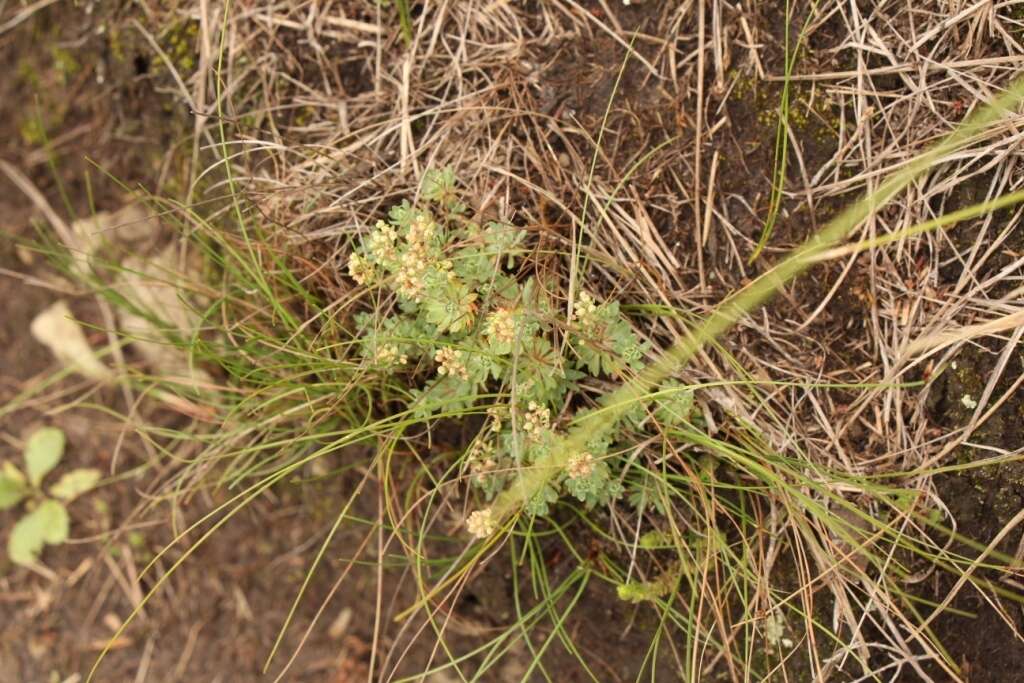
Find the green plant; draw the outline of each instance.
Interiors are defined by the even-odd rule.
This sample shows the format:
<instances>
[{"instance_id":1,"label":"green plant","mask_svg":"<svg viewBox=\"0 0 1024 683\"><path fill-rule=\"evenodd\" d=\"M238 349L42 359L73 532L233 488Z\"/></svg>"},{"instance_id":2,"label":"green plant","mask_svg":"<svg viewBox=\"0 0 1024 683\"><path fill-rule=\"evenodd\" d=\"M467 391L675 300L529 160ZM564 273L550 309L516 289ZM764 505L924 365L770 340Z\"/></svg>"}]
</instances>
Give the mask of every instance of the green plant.
<instances>
[{"instance_id":1,"label":"green plant","mask_svg":"<svg viewBox=\"0 0 1024 683\"><path fill-rule=\"evenodd\" d=\"M576 296L568 325L558 318L550 284L522 269L516 270L516 258L523 254L526 232L494 221L482 225L467 217L467 207L459 200L454 174L450 169L426 173L422 193L430 205L418 207L406 202L391 209L388 221L380 221L349 258L348 272L357 283L368 287L379 305L355 316L362 358L378 373L408 375L414 415L424 419L439 414L472 414L485 406L488 419L469 448L466 464L471 482L490 500L523 470L548 457L559 435L559 418L575 396L593 394L584 382L606 378L624 379L641 364L649 345L639 339L615 301L599 302L585 290ZM591 508L618 498L624 489L609 464L619 433L612 433L584 442L568 457L561 473L536 491L526 506L532 515L546 515L550 504L565 492ZM663 418L676 422L688 420L694 402L687 387L668 386L655 411ZM471 532L482 537L494 530L487 510L479 510L466 521ZM630 426L641 427L648 416L642 411L630 415Z\"/></svg>"},{"instance_id":2,"label":"green plant","mask_svg":"<svg viewBox=\"0 0 1024 683\"><path fill-rule=\"evenodd\" d=\"M627 602L638 603L648 601L653 602L671 593L677 587L681 574L679 562L676 562L657 577L649 581L631 581L617 585L617 594L620 599Z\"/></svg>"},{"instance_id":3,"label":"green plant","mask_svg":"<svg viewBox=\"0 0 1024 683\"><path fill-rule=\"evenodd\" d=\"M28 512L14 525L8 541L7 550L9 558L17 564L30 565L36 563L44 545L59 545L66 541L69 532L70 520L65 504L94 487L101 477L99 470L89 468L75 469L66 473L44 493L43 480L60 462L64 455L66 439L64 434L59 428L45 427L34 432L27 440L24 451L25 471L21 471L11 461L4 461L0 468L0 509L9 509L25 501Z\"/></svg>"}]
</instances>

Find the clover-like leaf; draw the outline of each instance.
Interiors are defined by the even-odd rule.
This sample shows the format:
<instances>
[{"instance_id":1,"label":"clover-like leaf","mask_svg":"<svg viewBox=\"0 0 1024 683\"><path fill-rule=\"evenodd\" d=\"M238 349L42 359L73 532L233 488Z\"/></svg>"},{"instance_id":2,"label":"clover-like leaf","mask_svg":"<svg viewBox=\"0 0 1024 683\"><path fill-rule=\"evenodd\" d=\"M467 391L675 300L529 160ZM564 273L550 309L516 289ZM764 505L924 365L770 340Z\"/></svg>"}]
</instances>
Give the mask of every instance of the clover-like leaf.
<instances>
[{"instance_id":1,"label":"clover-like leaf","mask_svg":"<svg viewBox=\"0 0 1024 683\"><path fill-rule=\"evenodd\" d=\"M44 427L33 433L29 438L26 445L24 455L29 482L37 488L43 479L60 461L64 453L66 439L63 431L53 427Z\"/></svg>"},{"instance_id":2,"label":"clover-like leaf","mask_svg":"<svg viewBox=\"0 0 1024 683\"><path fill-rule=\"evenodd\" d=\"M98 469L84 468L71 471L63 475L49 490L50 494L60 500L67 502L92 489L100 479L102 475Z\"/></svg>"},{"instance_id":3,"label":"clover-like leaf","mask_svg":"<svg viewBox=\"0 0 1024 683\"><path fill-rule=\"evenodd\" d=\"M13 464L5 461L0 468L0 510L10 509L16 505L27 495L28 491L24 476Z\"/></svg>"},{"instance_id":4,"label":"clover-like leaf","mask_svg":"<svg viewBox=\"0 0 1024 683\"><path fill-rule=\"evenodd\" d=\"M11 532L7 545L8 555L12 562L22 565L30 565L36 562L44 544L56 545L64 542L68 538L70 522L67 511L58 501L47 500L17 522Z\"/></svg>"}]
</instances>

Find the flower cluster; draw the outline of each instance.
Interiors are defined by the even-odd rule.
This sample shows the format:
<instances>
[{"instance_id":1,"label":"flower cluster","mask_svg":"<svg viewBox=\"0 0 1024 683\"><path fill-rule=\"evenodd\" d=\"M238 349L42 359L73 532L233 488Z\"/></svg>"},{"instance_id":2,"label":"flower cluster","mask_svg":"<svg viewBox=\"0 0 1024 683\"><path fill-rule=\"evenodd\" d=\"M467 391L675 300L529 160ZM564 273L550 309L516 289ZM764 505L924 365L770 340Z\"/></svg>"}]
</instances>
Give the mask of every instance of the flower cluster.
<instances>
[{"instance_id":1,"label":"flower cluster","mask_svg":"<svg viewBox=\"0 0 1024 683\"><path fill-rule=\"evenodd\" d=\"M397 251L396 244L398 240L398 235L395 229L384 221L380 220L375 224L375 229L367 239L367 250L375 261L382 264L393 264L397 258Z\"/></svg>"},{"instance_id":2,"label":"flower cluster","mask_svg":"<svg viewBox=\"0 0 1024 683\"><path fill-rule=\"evenodd\" d=\"M531 400L528 406L528 410L524 413L522 422L524 431L528 439L534 441L539 441L544 433L550 428L551 416L550 409Z\"/></svg>"},{"instance_id":3,"label":"flower cluster","mask_svg":"<svg viewBox=\"0 0 1024 683\"><path fill-rule=\"evenodd\" d=\"M475 511L470 514L466 521L467 530L474 536L481 539L489 537L496 531L497 523L490 507L484 509Z\"/></svg>"},{"instance_id":4,"label":"flower cluster","mask_svg":"<svg viewBox=\"0 0 1024 683\"><path fill-rule=\"evenodd\" d=\"M578 295L573 307L573 320L584 330L593 329L598 323L598 306L592 296L584 290L581 290Z\"/></svg>"},{"instance_id":5,"label":"flower cluster","mask_svg":"<svg viewBox=\"0 0 1024 683\"><path fill-rule=\"evenodd\" d=\"M429 245L436 235L436 225L432 219L425 214L420 213L411 221L407 237L410 250L418 251L425 254L427 252Z\"/></svg>"},{"instance_id":6,"label":"flower cluster","mask_svg":"<svg viewBox=\"0 0 1024 683\"><path fill-rule=\"evenodd\" d=\"M484 331L493 347L506 349L506 353L510 351L515 340L516 334L516 315L510 308L501 307L490 314L486 321Z\"/></svg>"},{"instance_id":7,"label":"flower cluster","mask_svg":"<svg viewBox=\"0 0 1024 683\"><path fill-rule=\"evenodd\" d=\"M374 362L380 366L386 367L398 364L404 365L408 363L408 358L406 354L400 353L398 347L394 344L384 344L378 348L373 358Z\"/></svg>"},{"instance_id":8,"label":"flower cluster","mask_svg":"<svg viewBox=\"0 0 1024 683\"><path fill-rule=\"evenodd\" d=\"M396 283L396 290L399 295L416 302L422 301L422 296L425 286L425 278L430 264L425 259L423 255L410 249L401 257L399 266L395 275Z\"/></svg>"},{"instance_id":9,"label":"flower cluster","mask_svg":"<svg viewBox=\"0 0 1024 683\"><path fill-rule=\"evenodd\" d=\"M351 278L361 285L365 285L372 281L375 277L375 269L373 263L358 254L352 254L349 259L348 264L348 271Z\"/></svg>"},{"instance_id":10,"label":"flower cluster","mask_svg":"<svg viewBox=\"0 0 1024 683\"><path fill-rule=\"evenodd\" d=\"M594 457L588 452L582 452L571 455L566 466L566 471L570 479L582 479L590 476L594 470Z\"/></svg>"},{"instance_id":11,"label":"flower cluster","mask_svg":"<svg viewBox=\"0 0 1024 683\"><path fill-rule=\"evenodd\" d=\"M464 358L466 353L454 349L450 347L443 347L436 352L434 359L439 365L438 370L438 374L442 376L446 375L460 378L468 381L469 375Z\"/></svg>"}]
</instances>

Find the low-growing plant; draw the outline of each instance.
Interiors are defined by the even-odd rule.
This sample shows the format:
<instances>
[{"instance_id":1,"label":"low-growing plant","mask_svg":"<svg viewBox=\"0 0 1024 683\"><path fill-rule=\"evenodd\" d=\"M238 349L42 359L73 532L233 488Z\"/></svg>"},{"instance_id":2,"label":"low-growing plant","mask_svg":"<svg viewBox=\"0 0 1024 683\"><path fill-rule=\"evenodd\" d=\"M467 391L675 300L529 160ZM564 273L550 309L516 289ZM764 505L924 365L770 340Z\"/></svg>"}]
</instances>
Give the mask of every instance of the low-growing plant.
<instances>
[{"instance_id":1,"label":"low-growing plant","mask_svg":"<svg viewBox=\"0 0 1024 683\"><path fill-rule=\"evenodd\" d=\"M66 473L54 484L44 491L43 480L62 460L65 450L66 438L62 430L52 427L44 427L34 432L26 442L23 454L25 465L24 472L10 461L4 461L0 467L0 510L11 509L24 501L27 512L13 527L7 545L7 553L12 562L26 566L36 563L45 545L60 545L66 541L69 533L70 519L66 506L70 501L95 487L102 475L98 470L90 468L74 469Z\"/></svg>"},{"instance_id":2,"label":"low-growing plant","mask_svg":"<svg viewBox=\"0 0 1024 683\"><path fill-rule=\"evenodd\" d=\"M452 170L427 172L423 185L424 206L402 202L364 238L347 263L350 276L377 296L378 306L355 316L361 354L377 372L409 376L413 414L422 420L437 415L473 415L486 410L487 419L468 449L465 464L470 481L489 501L523 470L546 458L562 430L559 416L570 412L571 403L600 396L602 379L621 381L640 366L649 346L636 335L616 301L601 301L583 289L575 296L568 322L558 316L553 284L516 265L525 248L526 231L497 221L477 223L459 199ZM534 493L525 509L532 515L545 515L560 495L569 494L591 508L618 498L624 492L619 470L611 465L622 435L622 429L590 439L569 456L562 472ZM694 409L691 390L677 383L660 392L653 413L668 424L688 422ZM495 527L487 508L470 514L466 525L475 536L488 537ZM629 413L624 429L642 429L655 422L642 410Z\"/></svg>"}]
</instances>

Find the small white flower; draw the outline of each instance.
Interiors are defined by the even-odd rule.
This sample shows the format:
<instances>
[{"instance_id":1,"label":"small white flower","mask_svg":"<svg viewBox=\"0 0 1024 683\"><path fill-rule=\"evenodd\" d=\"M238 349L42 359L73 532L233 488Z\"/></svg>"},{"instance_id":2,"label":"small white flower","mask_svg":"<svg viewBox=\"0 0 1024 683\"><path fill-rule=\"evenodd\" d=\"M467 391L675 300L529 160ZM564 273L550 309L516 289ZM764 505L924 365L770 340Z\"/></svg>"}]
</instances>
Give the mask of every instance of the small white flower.
<instances>
[{"instance_id":1,"label":"small white flower","mask_svg":"<svg viewBox=\"0 0 1024 683\"><path fill-rule=\"evenodd\" d=\"M374 360L376 364L383 366L390 366L396 364L407 364L409 358L404 354L400 354L397 346L393 344L386 344L379 347L374 355Z\"/></svg>"},{"instance_id":2,"label":"small white flower","mask_svg":"<svg viewBox=\"0 0 1024 683\"><path fill-rule=\"evenodd\" d=\"M546 406L540 405L533 401L530 401L527 412L523 415L523 430L527 433L527 438L538 442L544 431L549 428L551 418L550 411Z\"/></svg>"},{"instance_id":3,"label":"small white flower","mask_svg":"<svg viewBox=\"0 0 1024 683\"><path fill-rule=\"evenodd\" d=\"M412 220L407 235L407 240L410 250L424 252L436 233L436 225L427 215L421 214Z\"/></svg>"},{"instance_id":4,"label":"small white flower","mask_svg":"<svg viewBox=\"0 0 1024 683\"><path fill-rule=\"evenodd\" d=\"M375 269L372 263L358 254L352 254L348 261L348 270L349 274L358 284L363 285L372 280L375 275Z\"/></svg>"},{"instance_id":5,"label":"small white flower","mask_svg":"<svg viewBox=\"0 0 1024 683\"><path fill-rule=\"evenodd\" d=\"M481 539L486 538L493 534L497 527L497 523L490 508L475 511L469 515L466 521L466 526L469 532L474 536Z\"/></svg>"},{"instance_id":6,"label":"small white flower","mask_svg":"<svg viewBox=\"0 0 1024 683\"><path fill-rule=\"evenodd\" d=\"M765 639L770 645L777 646L784 640L785 628L785 622L781 614L775 612L765 618L763 627Z\"/></svg>"},{"instance_id":7,"label":"small white flower","mask_svg":"<svg viewBox=\"0 0 1024 683\"><path fill-rule=\"evenodd\" d=\"M429 265L424 259L423 255L410 251L402 256L396 276L396 291L401 295L409 299L419 302L422 298L425 282L425 275Z\"/></svg>"},{"instance_id":8,"label":"small white flower","mask_svg":"<svg viewBox=\"0 0 1024 683\"><path fill-rule=\"evenodd\" d=\"M566 470L570 478L575 480L588 477L593 473L594 465L594 457L588 452L582 452L571 455L566 465Z\"/></svg>"},{"instance_id":9,"label":"small white flower","mask_svg":"<svg viewBox=\"0 0 1024 683\"><path fill-rule=\"evenodd\" d=\"M468 370L465 364L464 358L465 354L461 351L456 350L450 347L444 347L435 352L435 361L439 364L438 375L458 377L465 381L469 378Z\"/></svg>"},{"instance_id":10,"label":"small white flower","mask_svg":"<svg viewBox=\"0 0 1024 683\"><path fill-rule=\"evenodd\" d=\"M973 410L978 407L977 401L972 398L970 394L966 394L961 398L961 402L968 410Z\"/></svg>"},{"instance_id":11,"label":"small white flower","mask_svg":"<svg viewBox=\"0 0 1024 683\"><path fill-rule=\"evenodd\" d=\"M371 254L378 263L385 264L395 260L396 256L396 248L397 234L394 228L383 221L378 221L375 227L375 231L371 233L367 240L367 248Z\"/></svg>"},{"instance_id":12,"label":"small white flower","mask_svg":"<svg viewBox=\"0 0 1024 683\"><path fill-rule=\"evenodd\" d=\"M579 293L573 309L573 319L583 327L588 328L593 326L598 322L596 316L598 310L598 306L593 298L588 292L581 290Z\"/></svg>"},{"instance_id":13,"label":"small white flower","mask_svg":"<svg viewBox=\"0 0 1024 683\"><path fill-rule=\"evenodd\" d=\"M507 308L499 308L488 316L485 325L485 334L491 339L492 343L507 344L513 344L516 334L516 320L513 311Z\"/></svg>"}]
</instances>

